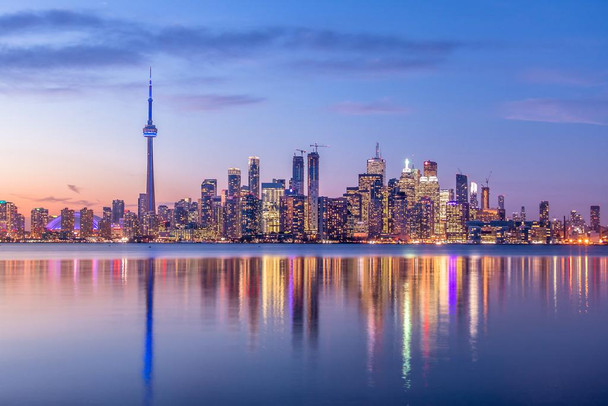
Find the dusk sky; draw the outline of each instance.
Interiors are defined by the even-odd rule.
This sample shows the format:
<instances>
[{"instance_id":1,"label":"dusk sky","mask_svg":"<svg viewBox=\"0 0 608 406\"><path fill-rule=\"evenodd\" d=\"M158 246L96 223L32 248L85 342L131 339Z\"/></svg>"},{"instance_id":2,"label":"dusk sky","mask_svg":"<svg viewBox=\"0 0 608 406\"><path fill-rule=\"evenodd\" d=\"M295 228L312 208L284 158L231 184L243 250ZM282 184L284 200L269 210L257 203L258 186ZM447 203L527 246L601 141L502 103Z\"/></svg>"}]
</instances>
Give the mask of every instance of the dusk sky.
<instances>
[{"instance_id":1,"label":"dusk sky","mask_svg":"<svg viewBox=\"0 0 608 406\"><path fill-rule=\"evenodd\" d=\"M153 67L155 123L159 131L155 146L157 204L169 204L184 197L198 198L201 180L216 177L224 189L228 167L240 167L246 184L247 157L260 156L262 182L291 177L291 158L296 148L308 149L314 141L331 146L321 149L321 195L340 196L347 186L354 186L378 140L388 167L388 177L399 177L406 156L419 168L426 159L438 162L440 187L453 189L459 169L481 185L491 171L491 205L495 207L498 194L505 194L507 216L524 205L531 218L537 218L539 200L550 200L552 218L579 209L588 220L590 204L601 204L605 221L608 211L608 44L608 1L446 1L442 2L374 1L59 1L38 1L4 1L0 7L0 130L2 134L0 199L13 201L27 217L32 207L47 207L56 215L62 207L99 209L120 198L133 210L138 194L145 191L146 145L141 132L146 120L148 68Z\"/></svg>"}]
</instances>

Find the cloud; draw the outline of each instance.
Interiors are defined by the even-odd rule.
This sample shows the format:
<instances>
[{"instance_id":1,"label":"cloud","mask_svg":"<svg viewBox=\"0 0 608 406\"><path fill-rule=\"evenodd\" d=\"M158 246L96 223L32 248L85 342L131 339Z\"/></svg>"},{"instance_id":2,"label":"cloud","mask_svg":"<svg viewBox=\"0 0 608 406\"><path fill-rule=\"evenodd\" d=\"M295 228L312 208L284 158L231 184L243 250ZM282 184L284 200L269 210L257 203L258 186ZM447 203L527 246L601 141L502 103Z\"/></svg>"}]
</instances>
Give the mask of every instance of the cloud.
<instances>
[{"instance_id":1,"label":"cloud","mask_svg":"<svg viewBox=\"0 0 608 406\"><path fill-rule=\"evenodd\" d=\"M557 123L575 123L601 125L608 125L608 100L571 100L549 99L528 99L524 100L509 102L503 105L503 114L504 118L511 120L531 121Z\"/></svg>"},{"instance_id":2,"label":"cloud","mask_svg":"<svg viewBox=\"0 0 608 406\"><path fill-rule=\"evenodd\" d=\"M386 115L391 114L398 115L409 114L413 111L409 108L387 100L381 100L365 103L349 101L338 103L329 108L333 111L341 114L352 115Z\"/></svg>"},{"instance_id":3,"label":"cloud","mask_svg":"<svg viewBox=\"0 0 608 406\"><path fill-rule=\"evenodd\" d=\"M78 194L80 194L80 187L79 187L75 185L68 184L67 187L72 191Z\"/></svg>"},{"instance_id":4,"label":"cloud","mask_svg":"<svg viewBox=\"0 0 608 406\"><path fill-rule=\"evenodd\" d=\"M33 198L29 196L17 194L12 194L21 199L42 203L62 203L67 205L78 206L94 206L100 203L99 201L91 201L82 199L80 200L73 200L67 197L61 197L49 196L41 198Z\"/></svg>"},{"instance_id":5,"label":"cloud","mask_svg":"<svg viewBox=\"0 0 608 406\"><path fill-rule=\"evenodd\" d=\"M551 69L532 69L522 73L522 78L526 81L531 83L560 85L564 86L587 87L591 87L604 85L608 83L608 75L604 72L589 72L583 73L566 71Z\"/></svg>"},{"instance_id":6,"label":"cloud","mask_svg":"<svg viewBox=\"0 0 608 406\"><path fill-rule=\"evenodd\" d=\"M327 70L331 69L359 67L391 71L433 66L443 61L454 51L468 45L457 41L439 40L413 40L399 36L354 33L298 27L264 27L246 30L213 30L206 27L181 25L173 26L150 25L137 21L110 19L93 13L62 10L24 12L0 15L0 69L4 71L12 69L46 70L51 69L83 69L89 67L137 66L147 63L155 56L172 56L185 61L210 63L248 57L254 54L264 57L264 52L276 52L273 56L303 60L300 64ZM37 33L33 43L12 40Z\"/></svg>"},{"instance_id":7,"label":"cloud","mask_svg":"<svg viewBox=\"0 0 608 406\"><path fill-rule=\"evenodd\" d=\"M226 95L210 94L208 95L175 95L171 97L175 105L182 110L191 111L200 111L219 110L227 108L260 103L266 99L247 95Z\"/></svg>"}]
</instances>

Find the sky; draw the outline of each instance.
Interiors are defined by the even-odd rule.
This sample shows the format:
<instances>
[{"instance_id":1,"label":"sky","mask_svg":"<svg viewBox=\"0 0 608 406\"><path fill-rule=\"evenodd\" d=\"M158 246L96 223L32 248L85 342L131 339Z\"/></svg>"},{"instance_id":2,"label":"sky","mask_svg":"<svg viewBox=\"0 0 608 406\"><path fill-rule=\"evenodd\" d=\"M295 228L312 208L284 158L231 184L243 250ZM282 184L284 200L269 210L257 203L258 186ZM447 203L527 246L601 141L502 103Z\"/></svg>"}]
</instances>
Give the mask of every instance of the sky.
<instances>
[{"instance_id":1,"label":"sky","mask_svg":"<svg viewBox=\"0 0 608 406\"><path fill-rule=\"evenodd\" d=\"M341 196L347 186L355 186L378 141L387 164L387 177L399 177L406 157L420 168L424 160L438 161L440 187L455 188L455 174L460 171L480 185L489 176L492 206L503 193L508 214L525 206L529 217L537 217L539 201L550 200L552 217L560 217L575 208L587 217L592 203L608 208L608 136L608 1L339 1L110 1L20 1L4 1L0 6L0 199L14 202L27 217L32 207L46 207L55 215L64 207L101 209L115 199L125 199L128 208L135 209L138 194L145 191L146 145L141 132L147 118L147 85L149 66L154 70L154 121L159 130L154 149L157 204L170 204L184 197L198 198L203 178L217 178L221 189L226 187L227 167L241 167L245 182L248 155L260 156L262 182L291 177L291 158L296 149L310 150L313 142L330 145L320 150L320 195Z\"/></svg>"}]
</instances>

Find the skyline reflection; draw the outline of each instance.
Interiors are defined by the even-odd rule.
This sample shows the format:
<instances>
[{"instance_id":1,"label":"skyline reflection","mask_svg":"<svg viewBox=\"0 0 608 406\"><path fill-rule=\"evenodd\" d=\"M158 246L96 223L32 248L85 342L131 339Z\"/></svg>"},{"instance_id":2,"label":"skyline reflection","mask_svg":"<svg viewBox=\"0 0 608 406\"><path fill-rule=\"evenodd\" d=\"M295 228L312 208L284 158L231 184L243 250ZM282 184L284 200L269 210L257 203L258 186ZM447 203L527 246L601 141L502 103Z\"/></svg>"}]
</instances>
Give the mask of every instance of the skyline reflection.
<instances>
[{"instance_id":1,"label":"skyline reflection","mask_svg":"<svg viewBox=\"0 0 608 406\"><path fill-rule=\"evenodd\" d=\"M605 310L608 259L604 257L495 257L442 255L419 257L363 257L345 258L269 256L242 258L200 258L0 260L0 308L5 315L4 325L9 328L2 339L14 346L20 331L37 328L26 320L43 298L46 308L40 310L49 327L68 316L60 310L69 307L76 317L83 312L92 317L140 319L139 342L143 344L143 359L139 367L145 390L142 398L148 403L163 390L172 356L188 356L180 352L199 347L191 362L203 369L216 364L199 365L196 357L212 357L214 351L233 351L237 363L260 355L303 374L299 379L315 381L308 370L333 372L339 362L346 362L351 369L347 374L352 382L358 382L372 390L399 387L398 396L418 395L436 386L444 366L456 361L472 368L488 361L488 346L500 336L511 334L506 329L516 321L529 319L542 324ZM519 338L515 334L505 345L513 345ZM127 346L132 335L126 333L122 339ZM70 332L80 328L68 324Z\"/></svg>"}]
</instances>

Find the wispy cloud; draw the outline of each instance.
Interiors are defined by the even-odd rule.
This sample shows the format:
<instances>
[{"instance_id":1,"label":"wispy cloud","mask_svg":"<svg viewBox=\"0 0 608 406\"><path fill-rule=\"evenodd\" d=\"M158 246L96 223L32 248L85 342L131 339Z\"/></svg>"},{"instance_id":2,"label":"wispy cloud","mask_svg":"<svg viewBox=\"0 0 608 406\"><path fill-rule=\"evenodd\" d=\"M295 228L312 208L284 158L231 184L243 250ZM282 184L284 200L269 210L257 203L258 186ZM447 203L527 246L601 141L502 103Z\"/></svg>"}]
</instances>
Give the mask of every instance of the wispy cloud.
<instances>
[{"instance_id":1,"label":"wispy cloud","mask_svg":"<svg viewBox=\"0 0 608 406\"><path fill-rule=\"evenodd\" d=\"M531 83L581 87L591 87L604 85L608 84L608 72L577 72L552 69L529 69L521 75L522 79Z\"/></svg>"},{"instance_id":2,"label":"wispy cloud","mask_svg":"<svg viewBox=\"0 0 608 406\"><path fill-rule=\"evenodd\" d=\"M78 194L80 194L80 187L76 186L77 185L68 184L67 187L72 191Z\"/></svg>"},{"instance_id":3,"label":"wispy cloud","mask_svg":"<svg viewBox=\"0 0 608 406\"><path fill-rule=\"evenodd\" d=\"M72 200L72 198L66 197L62 197L48 196L41 198L34 198L30 196L17 194L12 194L21 199L27 200L40 203L62 203L67 205L80 206L94 206L100 203L99 201L92 201L83 199L77 200Z\"/></svg>"},{"instance_id":4,"label":"wispy cloud","mask_svg":"<svg viewBox=\"0 0 608 406\"><path fill-rule=\"evenodd\" d=\"M60 10L32 11L0 15L0 70L28 69L32 70L65 69L84 69L91 66L99 67L135 66L147 63L154 56L167 55L188 61L203 61L210 63L248 57L255 55L263 59L267 52L277 51L274 55L303 61L299 65L320 69L371 69L391 71L433 66L445 60L452 52L467 45L457 41L441 40L414 40L397 36L342 32L302 27L264 27L246 30L215 30L198 26L148 26L141 22L106 18L95 13ZM35 33L39 41L22 43L13 39ZM60 41L61 36L68 36L69 40Z\"/></svg>"},{"instance_id":5,"label":"wispy cloud","mask_svg":"<svg viewBox=\"0 0 608 406\"><path fill-rule=\"evenodd\" d=\"M175 105L180 109L187 111L201 111L218 110L227 108L260 103L266 99L248 95L225 95L211 94L209 95L174 95L171 98Z\"/></svg>"},{"instance_id":6,"label":"wispy cloud","mask_svg":"<svg viewBox=\"0 0 608 406\"><path fill-rule=\"evenodd\" d=\"M531 121L557 123L572 123L602 125L608 125L608 100L571 100L549 99L528 99L524 100L510 102L503 104L503 115L505 119L514 120Z\"/></svg>"},{"instance_id":7,"label":"wispy cloud","mask_svg":"<svg viewBox=\"0 0 608 406\"><path fill-rule=\"evenodd\" d=\"M382 100L363 103L359 102L348 101L335 104L330 107L330 110L341 114L354 115L384 115L391 114L396 115L411 114L412 109L402 105L393 102L387 99Z\"/></svg>"}]
</instances>

